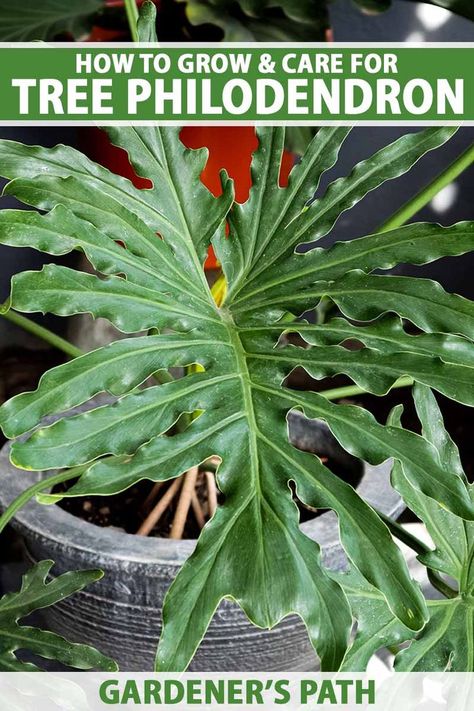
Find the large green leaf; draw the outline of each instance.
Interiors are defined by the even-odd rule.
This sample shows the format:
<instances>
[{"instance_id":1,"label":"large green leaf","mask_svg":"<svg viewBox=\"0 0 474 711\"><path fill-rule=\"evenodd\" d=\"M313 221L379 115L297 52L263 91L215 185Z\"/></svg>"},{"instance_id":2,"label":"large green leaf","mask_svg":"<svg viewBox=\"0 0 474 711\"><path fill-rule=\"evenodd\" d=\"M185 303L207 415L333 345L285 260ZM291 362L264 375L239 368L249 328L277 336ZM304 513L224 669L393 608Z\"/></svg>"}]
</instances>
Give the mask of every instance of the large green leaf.
<instances>
[{"instance_id":1,"label":"large green leaf","mask_svg":"<svg viewBox=\"0 0 474 711\"><path fill-rule=\"evenodd\" d=\"M102 571L84 571L68 572L46 583L53 561L42 561L29 570L23 577L21 589L16 592L5 594L0 600L0 670L5 672L18 671L32 671L38 669L34 663L21 661L14 653L20 650L28 651L42 658L55 660L63 664L80 670L97 669L110 672L117 669L116 663L93 648L82 644L72 644L57 634L34 627L18 624L19 620L42 608L48 607L81 590L88 585L102 577Z\"/></svg>"},{"instance_id":2,"label":"large green leaf","mask_svg":"<svg viewBox=\"0 0 474 711\"><path fill-rule=\"evenodd\" d=\"M426 152L450 138L451 128L408 134L329 187L320 200L311 202L323 173L333 165L348 129L322 128L291 175L287 189L278 186L284 131L262 128L252 166L253 186L246 204L232 204L232 184L225 179L224 196L215 199L199 181L206 154L185 150L175 129L127 127L111 130L113 141L127 150L137 173L152 180L152 189L140 190L67 148L41 149L0 141L0 163L11 181L5 190L48 214L5 210L0 216L0 244L32 247L56 255L79 249L102 277L56 266L14 277L9 307L28 312L38 310L65 315L80 312L105 317L126 333L141 333L88 354L46 373L35 393L23 393L0 408L0 423L8 438L33 432L13 445L12 459L20 468L43 469L82 466L82 475L66 495L117 494L142 479L163 482L215 455L222 459L216 479L225 499L202 533L196 549L170 588L164 607L164 628L157 658L158 670L175 670L187 667L222 597L233 597L255 624L270 628L286 615L296 612L304 621L324 669L338 668L347 647L351 618L345 595L321 564L318 546L302 534L288 481L293 480L298 498L311 507L333 509L338 515L342 543L353 566L379 592L391 615L413 633L424 625L427 608L383 522L355 491L329 471L317 457L297 450L289 443L287 414L297 407L309 418L325 420L344 448L375 465L391 457L403 464L404 474L413 490L472 521L474 509L462 472L447 479L434 444L397 426L383 426L360 407L335 405L316 393L294 392L283 385L288 374L300 365L318 378L341 371L377 395L387 391L400 375L407 374L462 402L472 402L473 320L472 303L444 292L433 282L369 274L378 267L386 268L400 260L419 263L472 249L472 224L444 228L422 225L295 257L297 245L327 233L339 215L384 181L402 175ZM346 316L319 326L300 321L290 326L307 341L307 349L280 343L289 323L277 321L287 311L298 313L328 295ZM211 239L225 270L229 290L223 306L215 306L202 266ZM41 427L42 418L86 402L101 391L117 396L119 401ZM206 369L161 385L142 387L156 371L195 363ZM368 321L392 311L415 323L424 332L411 337L396 316ZM185 430L171 435L169 430L182 413L200 411ZM305 273L300 292L288 276L294 270ZM365 344L363 351L345 348L348 338Z\"/></svg>"},{"instance_id":3,"label":"large green leaf","mask_svg":"<svg viewBox=\"0 0 474 711\"><path fill-rule=\"evenodd\" d=\"M19 3L11 0L0 0L0 41L19 42L54 39L58 34L69 33L76 38L81 38L91 28L93 15L105 7L104 0L35 0L23 0Z\"/></svg>"},{"instance_id":4,"label":"large green leaf","mask_svg":"<svg viewBox=\"0 0 474 711\"><path fill-rule=\"evenodd\" d=\"M255 361L255 367L271 364L275 367L288 368L292 366L302 366L313 377L317 379L330 375L344 373L365 390L380 395L386 394L401 374L410 375L420 382L428 382L439 391L448 396L470 405L474 405L474 388L472 364L458 364L445 362L439 357L409 352L399 352L395 364L391 353L382 353L373 349L352 350L337 346L322 346L310 349L291 346L276 349L272 348L272 342L264 340L256 341L255 336L251 339L245 339L249 361ZM472 352L468 357L472 361Z\"/></svg>"},{"instance_id":5,"label":"large green leaf","mask_svg":"<svg viewBox=\"0 0 474 711\"><path fill-rule=\"evenodd\" d=\"M59 204L68 207L78 216L117 241L122 241L137 255L146 258L163 272L172 271L174 280L201 296L207 289L201 264L206 255L205 246L221 225L232 201L232 186L229 181L224 195L216 200L199 180L207 158L207 150L190 151L178 139L179 129L167 129L129 126L118 132L115 128L110 131L112 138L127 145L129 150L133 150L138 171L145 169L153 183L151 190L137 190L130 181L115 175L103 167L93 163L73 149L61 145L52 150L2 141L0 149L0 160L5 177L16 177L6 188L6 194L12 194L25 203L47 210ZM166 235L166 246L155 234ZM110 213L114 214L113 225L110 221ZM34 178L41 173L41 181Z\"/></svg>"},{"instance_id":6,"label":"large green leaf","mask_svg":"<svg viewBox=\"0 0 474 711\"><path fill-rule=\"evenodd\" d=\"M380 593L357 572L335 577L343 586L350 600L353 611L358 621L358 633L344 660L343 669L354 671L364 670L371 656L383 646L389 646L413 639L410 645L395 656L395 668L399 671L448 671L474 672L474 658L472 652L474 648L474 606L473 602L474 578L472 563L474 552L474 524L463 519L461 512L453 513L412 486L403 465L396 463L393 470L393 483L409 506L424 523L435 545L435 549L419 556L419 560L429 568L449 576L457 585L458 594L449 599L427 601L430 618L425 628L416 636L394 617ZM425 437L436 449L446 472L446 479L464 476L458 450L444 428L442 415L430 388L416 384L414 391L415 404ZM391 424L399 424L398 415L394 413ZM474 500L473 486L469 485L470 496Z\"/></svg>"}]
</instances>

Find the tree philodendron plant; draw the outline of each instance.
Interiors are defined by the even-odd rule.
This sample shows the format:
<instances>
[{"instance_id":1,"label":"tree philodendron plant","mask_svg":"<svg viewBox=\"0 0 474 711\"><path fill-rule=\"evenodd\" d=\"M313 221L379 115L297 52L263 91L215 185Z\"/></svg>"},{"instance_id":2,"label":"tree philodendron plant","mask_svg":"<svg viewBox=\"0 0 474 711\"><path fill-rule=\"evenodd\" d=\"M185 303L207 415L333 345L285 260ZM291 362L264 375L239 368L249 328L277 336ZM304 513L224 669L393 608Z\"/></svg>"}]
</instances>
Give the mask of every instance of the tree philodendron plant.
<instances>
[{"instance_id":1,"label":"tree philodendron plant","mask_svg":"<svg viewBox=\"0 0 474 711\"><path fill-rule=\"evenodd\" d=\"M436 548L432 550L413 541L400 530L394 532L419 553L419 559L429 571L436 571L447 576L456 583L456 590L451 589L446 583L442 583L443 599L432 599L427 601L430 618L423 630L415 635L394 617L382 595L356 571L335 576L345 589L358 622L358 632L343 662L342 670L363 671L372 655L383 646L392 647L416 638L411 644L397 653L395 659L395 669L399 671L473 671L474 628L473 624L474 608L474 523L445 509L436 501L422 493L410 483L401 464L397 462L393 468L392 482L410 508L425 524ZM460 478L467 482L457 448L444 428L442 415L434 396L428 387L417 384L414 390L415 403L424 436L434 446L445 469L446 478ZM390 416L391 425L400 426L401 407L397 406ZM474 502L474 487L470 483L467 490Z\"/></svg>"},{"instance_id":2,"label":"tree philodendron plant","mask_svg":"<svg viewBox=\"0 0 474 711\"><path fill-rule=\"evenodd\" d=\"M35 392L18 395L0 408L0 424L7 438L30 435L12 443L11 460L17 467L30 470L60 469L53 480L76 480L62 496L114 495L142 480L168 481L213 456L221 459L216 478L224 500L202 531L197 546L169 589L163 609L163 627L155 669L178 671L188 666L222 598L234 598L254 624L268 629L293 612L303 619L324 671L340 668L348 648L352 616L344 584L322 567L318 545L302 533L289 482L300 500L311 507L332 509L337 513L342 544L358 576L374 589L393 620L414 635L425 627L430 611L385 523L354 489L329 471L318 457L298 450L289 443L287 417L293 408L326 422L340 443L355 456L377 465L392 456L410 492L459 521L474 521L474 503L459 466L448 477L435 440L401 428L396 420L384 426L360 406L335 404L322 394L286 388L285 377L299 365L316 378L343 373L369 392L383 396L404 374L462 403L474 404L473 361L474 303L444 291L439 284L423 279L373 274L403 262L421 264L474 250L474 222L446 227L419 223L301 254L296 248L328 234L339 216L381 184L404 174L427 152L445 144L456 129L439 128L407 134L358 165L314 200L322 174L334 165L349 128L322 127L292 171L287 188L278 185L285 129L259 128L259 144L252 161L253 186L246 204L234 203L232 182L223 174L223 195L215 198L200 181L207 151L185 149L175 128L125 126L108 130L114 144L126 150L138 175L148 178L154 187L141 190L65 145L50 149L0 141L0 171L10 180L4 192L43 211L4 210L0 212L0 243L34 248L53 255L81 251L101 277L56 265L14 276L8 308L66 316L86 312L105 318L127 335L143 332L77 358L46 373ZM222 265L227 288L224 300L216 305L202 267L211 242ZM117 398L114 402L45 426L42 418L82 404L103 391ZM325 297L338 306L341 315L317 326L300 317ZM152 375L173 367L193 365L184 377L140 388ZM184 413L195 413L187 426L170 436L170 429ZM299 333L307 347L288 345L284 334ZM352 351L343 345L354 338L364 347ZM61 495L44 495L42 501L52 503Z\"/></svg>"}]
</instances>

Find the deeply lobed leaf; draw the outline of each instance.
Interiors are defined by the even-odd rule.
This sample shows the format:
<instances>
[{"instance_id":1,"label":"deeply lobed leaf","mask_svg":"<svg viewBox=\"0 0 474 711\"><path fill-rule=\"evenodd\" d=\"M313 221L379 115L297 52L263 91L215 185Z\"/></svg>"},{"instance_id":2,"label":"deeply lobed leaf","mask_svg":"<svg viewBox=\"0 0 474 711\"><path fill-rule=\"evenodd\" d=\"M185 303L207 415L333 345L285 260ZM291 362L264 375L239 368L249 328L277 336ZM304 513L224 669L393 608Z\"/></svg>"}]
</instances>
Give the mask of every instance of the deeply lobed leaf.
<instances>
[{"instance_id":1,"label":"deeply lobed leaf","mask_svg":"<svg viewBox=\"0 0 474 711\"><path fill-rule=\"evenodd\" d=\"M342 670L363 671L373 654L383 647L410 641L410 645L395 656L395 668L399 671L445 671L472 672L474 668L472 652L474 647L473 604L474 578L472 568L472 559L474 552L474 523L464 520L462 511L449 511L438 501L425 495L412 485L406 474L404 464L396 463L393 469L392 481L410 508L424 523L435 545L435 549L417 557L428 568L446 574L456 583L458 594L449 599L427 600L430 618L425 628L415 635L392 614L381 594L356 571L335 578L345 589L358 622L358 632L344 659ZM423 428L423 434L438 452L439 460L444 465L446 480L464 476L458 450L445 429L439 407L430 389L416 384L414 391L415 406ZM400 425L400 414L394 411L391 418L393 425ZM469 485L470 496L474 501L473 486Z\"/></svg>"},{"instance_id":2,"label":"deeply lobed leaf","mask_svg":"<svg viewBox=\"0 0 474 711\"><path fill-rule=\"evenodd\" d=\"M30 569L23 577L21 589L16 592L5 594L0 600L0 671L28 671L37 670L35 663L21 661L14 653L20 650L26 650L46 659L52 659L79 670L97 669L110 672L117 669L116 663L88 645L72 644L57 634L34 627L17 624L19 620L40 609L48 607L81 590L88 585L102 577L102 571L79 571L66 573L48 582L47 577L54 562L42 561Z\"/></svg>"}]
</instances>

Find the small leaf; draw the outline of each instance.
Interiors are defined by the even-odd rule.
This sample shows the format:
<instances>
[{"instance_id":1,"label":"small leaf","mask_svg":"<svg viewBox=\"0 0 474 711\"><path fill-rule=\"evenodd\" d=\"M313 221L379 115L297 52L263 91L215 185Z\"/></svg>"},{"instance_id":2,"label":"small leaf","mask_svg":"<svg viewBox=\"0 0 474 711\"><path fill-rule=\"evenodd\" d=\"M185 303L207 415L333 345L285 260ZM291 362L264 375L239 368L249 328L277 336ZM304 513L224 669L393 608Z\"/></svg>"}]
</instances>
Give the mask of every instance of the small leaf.
<instances>
[{"instance_id":1,"label":"small leaf","mask_svg":"<svg viewBox=\"0 0 474 711\"><path fill-rule=\"evenodd\" d=\"M116 663L88 645L70 643L57 634L37 628L17 624L20 619L39 609L52 606L102 577L102 571L79 571L66 573L46 583L53 561L42 561L29 570L23 577L21 591L6 594L0 600L0 671L29 671L38 669L35 664L20 661L14 654L20 650L26 650L46 659L52 659L79 670L97 669L108 672L117 670Z\"/></svg>"}]
</instances>

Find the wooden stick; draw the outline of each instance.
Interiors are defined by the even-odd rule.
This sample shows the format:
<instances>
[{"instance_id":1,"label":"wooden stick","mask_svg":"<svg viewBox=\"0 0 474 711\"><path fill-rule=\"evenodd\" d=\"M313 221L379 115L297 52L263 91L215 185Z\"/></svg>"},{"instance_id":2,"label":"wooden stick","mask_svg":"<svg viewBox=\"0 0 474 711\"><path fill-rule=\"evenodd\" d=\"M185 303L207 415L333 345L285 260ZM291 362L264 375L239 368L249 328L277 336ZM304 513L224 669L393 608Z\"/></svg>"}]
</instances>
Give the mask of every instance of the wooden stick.
<instances>
[{"instance_id":1,"label":"wooden stick","mask_svg":"<svg viewBox=\"0 0 474 711\"><path fill-rule=\"evenodd\" d=\"M178 502L169 537L172 539L181 539L192 499L192 494L195 489L196 482L198 474L198 467L192 467L184 476L184 480L180 496Z\"/></svg>"},{"instance_id":2,"label":"wooden stick","mask_svg":"<svg viewBox=\"0 0 474 711\"><path fill-rule=\"evenodd\" d=\"M151 531L159 520L166 509L180 488L184 477L181 476L174 481L166 491L162 497L143 522L137 532L137 535L147 536Z\"/></svg>"},{"instance_id":3,"label":"wooden stick","mask_svg":"<svg viewBox=\"0 0 474 711\"><path fill-rule=\"evenodd\" d=\"M165 483L162 481L155 483L142 505L142 508L146 511L149 509L163 485Z\"/></svg>"},{"instance_id":4,"label":"wooden stick","mask_svg":"<svg viewBox=\"0 0 474 711\"><path fill-rule=\"evenodd\" d=\"M205 471L204 473L207 482L208 496L209 513L209 517L213 516L217 507L217 489L214 474L209 471Z\"/></svg>"},{"instance_id":5,"label":"wooden stick","mask_svg":"<svg viewBox=\"0 0 474 711\"><path fill-rule=\"evenodd\" d=\"M205 524L205 517L195 488L192 493L191 504L198 524L200 528L203 528Z\"/></svg>"}]
</instances>

